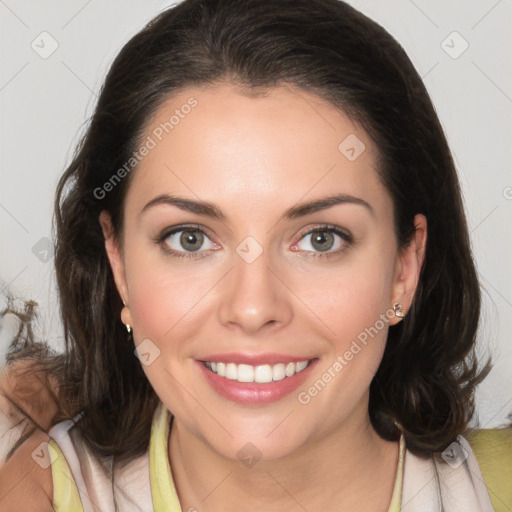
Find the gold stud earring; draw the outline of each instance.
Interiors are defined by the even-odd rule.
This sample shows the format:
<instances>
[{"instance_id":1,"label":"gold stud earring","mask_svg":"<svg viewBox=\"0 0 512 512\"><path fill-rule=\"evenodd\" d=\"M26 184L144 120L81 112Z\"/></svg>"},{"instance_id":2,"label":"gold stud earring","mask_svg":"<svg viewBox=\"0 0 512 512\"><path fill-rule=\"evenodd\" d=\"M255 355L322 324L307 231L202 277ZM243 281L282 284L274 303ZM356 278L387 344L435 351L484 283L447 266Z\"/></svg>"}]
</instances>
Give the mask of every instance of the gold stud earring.
<instances>
[{"instance_id":1,"label":"gold stud earring","mask_svg":"<svg viewBox=\"0 0 512 512\"><path fill-rule=\"evenodd\" d=\"M130 325L129 324L125 324L126 329L128 334L130 334L132 330Z\"/></svg>"},{"instance_id":2,"label":"gold stud earring","mask_svg":"<svg viewBox=\"0 0 512 512\"><path fill-rule=\"evenodd\" d=\"M406 314L406 313L403 312L403 308L402 304L398 303L395 303L393 306L393 310L395 314L395 316L402 318L405 318Z\"/></svg>"}]
</instances>

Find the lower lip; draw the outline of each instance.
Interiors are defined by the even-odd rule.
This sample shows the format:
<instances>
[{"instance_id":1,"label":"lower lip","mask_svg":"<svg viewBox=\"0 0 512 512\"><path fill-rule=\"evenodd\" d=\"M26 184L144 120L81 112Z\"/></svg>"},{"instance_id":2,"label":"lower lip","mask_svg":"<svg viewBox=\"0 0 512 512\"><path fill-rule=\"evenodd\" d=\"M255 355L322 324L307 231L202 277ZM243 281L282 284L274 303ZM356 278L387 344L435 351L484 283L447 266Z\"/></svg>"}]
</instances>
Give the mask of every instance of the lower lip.
<instances>
[{"instance_id":1,"label":"lower lip","mask_svg":"<svg viewBox=\"0 0 512 512\"><path fill-rule=\"evenodd\" d=\"M280 400L294 391L306 380L312 369L319 360L314 358L305 369L291 377L287 377L281 380L267 383L243 383L220 376L206 368L202 362L196 361L210 386L220 395L234 402L242 404L262 404L271 403Z\"/></svg>"}]
</instances>

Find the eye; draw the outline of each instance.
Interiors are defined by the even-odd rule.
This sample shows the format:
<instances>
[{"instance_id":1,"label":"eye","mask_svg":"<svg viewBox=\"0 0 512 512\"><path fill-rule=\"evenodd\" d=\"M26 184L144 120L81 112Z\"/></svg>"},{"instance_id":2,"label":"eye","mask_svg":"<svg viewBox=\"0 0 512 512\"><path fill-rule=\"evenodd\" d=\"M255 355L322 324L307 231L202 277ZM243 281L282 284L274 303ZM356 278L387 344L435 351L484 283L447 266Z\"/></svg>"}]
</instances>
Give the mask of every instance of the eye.
<instances>
[{"instance_id":1,"label":"eye","mask_svg":"<svg viewBox=\"0 0 512 512\"><path fill-rule=\"evenodd\" d=\"M319 226L309 231L302 235L300 241L291 248L293 249L298 248L307 252L319 252L312 257L324 257L335 253L339 253L352 243L352 236L345 230L336 226Z\"/></svg>"},{"instance_id":2,"label":"eye","mask_svg":"<svg viewBox=\"0 0 512 512\"><path fill-rule=\"evenodd\" d=\"M202 253L209 249L217 247L210 239L203 230L195 226L178 226L164 232L157 240L161 245L164 251L174 256L184 258L205 257Z\"/></svg>"}]
</instances>

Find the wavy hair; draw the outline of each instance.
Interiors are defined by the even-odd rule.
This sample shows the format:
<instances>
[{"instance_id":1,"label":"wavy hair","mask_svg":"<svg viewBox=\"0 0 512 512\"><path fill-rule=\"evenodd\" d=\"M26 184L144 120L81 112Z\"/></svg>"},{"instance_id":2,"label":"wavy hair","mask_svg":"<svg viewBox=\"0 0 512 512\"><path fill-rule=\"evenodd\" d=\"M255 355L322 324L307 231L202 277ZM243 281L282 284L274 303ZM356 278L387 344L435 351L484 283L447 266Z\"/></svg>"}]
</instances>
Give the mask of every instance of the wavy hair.
<instances>
[{"instance_id":1,"label":"wavy hair","mask_svg":"<svg viewBox=\"0 0 512 512\"><path fill-rule=\"evenodd\" d=\"M106 194L97 193L138 149L147 121L170 96L188 87L232 82L246 95L287 82L326 100L363 126L379 148L379 173L393 200L395 231L400 248L408 245L414 232L414 214L426 215L429 232L426 255L414 301L406 319L390 329L382 362L370 386L369 414L375 431L384 439L397 440L402 430L409 450L422 458L443 449L466 429L474 413L474 387L489 373L490 361L479 370L475 347L481 300L456 170L447 141L424 84L402 47L385 29L342 1L331 0L187 0L159 14L126 44L111 65L86 132L59 183L55 203L55 261L66 347L60 399L71 417L83 411L76 425L95 453L129 459L143 453L148 447L152 417L159 400L143 371L119 317L122 304L113 279L98 218L102 210L110 212L116 236L120 239L123 225L123 203L135 169Z\"/></svg>"}]
</instances>

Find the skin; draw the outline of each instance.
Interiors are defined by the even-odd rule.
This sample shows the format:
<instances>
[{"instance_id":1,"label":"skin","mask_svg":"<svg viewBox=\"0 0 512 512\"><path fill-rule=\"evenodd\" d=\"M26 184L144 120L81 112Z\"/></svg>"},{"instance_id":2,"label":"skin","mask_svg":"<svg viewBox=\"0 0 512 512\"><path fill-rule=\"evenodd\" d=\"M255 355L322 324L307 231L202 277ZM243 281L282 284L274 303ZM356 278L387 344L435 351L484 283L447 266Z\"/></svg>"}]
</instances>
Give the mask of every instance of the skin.
<instances>
[{"instance_id":1,"label":"skin","mask_svg":"<svg viewBox=\"0 0 512 512\"><path fill-rule=\"evenodd\" d=\"M198 105L140 162L126 197L122 243L114 237L108 213L100 216L107 251L119 293L126 304L121 321L132 326L136 345L148 337L161 353L144 371L159 397L174 416L169 445L170 464L183 510L217 511L262 510L270 511L331 510L387 511L390 502L398 457L398 443L381 440L371 425L368 414L369 387L382 358L389 326L402 320L394 316L307 406L298 402L297 393L308 389L349 347L358 334L371 326L398 301L407 311L412 301L424 256L427 228L424 216L415 216L416 233L409 247L399 250L393 223L393 203L375 168L378 150L365 131L334 106L312 94L284 85L270 89L265 96L251 97L241 94L235 85L223 84L202 89L191 87L166 101L147 125L146 136L192 97ZM219 396L204 379L194 359L221 352L276 352L320 359L304 385L279 401L263 405L240 405ZM201 225L207 236L200 251L192 252L179 243L181 232L166 241L172 248L194 257L185 260L169 255L154 239L166 228L192 223ZM224 221L185 211L171 205L158 205L141 212L148 202L163 193L215 203L227 215ZM338 193L365 200L372 208L352 203L341 204L292 220L278 220L289 207ZM323 258L311 235L301 236L322 224L336 225L352 233L353 244L333 235L329 257ZM337 148L349 134L355 134L366 146L357 160L349 161ZM264 252L249 264L235 250L247 236L253 236ZM252 442L263 456L252 468L245 467L236 454L247 442Z\"/></svg>"},{"instance_id":2,"label":"skin","mask_svg":"<svg viewBox=\"0 0 512 512\"><path fill-rule=\"evenodd\" d=\"M8 458L0 460L0 510L18 510L21 502L29 510L44 512L52 511L53 494L52 469L35 463L32 453L41 453L41 443L49 443L49 437L46 433L54 422L53 418L58 412L58 406L51 392L57 393L57 382L40 371L31 368L27 361L20 360L0 370L0 421L3 433L9 431L8 435L2 440L5 444L2 455L7 456L7 447L12 448L14 443L23 437L24 440Z\"/></svg>"}]
</instances>

